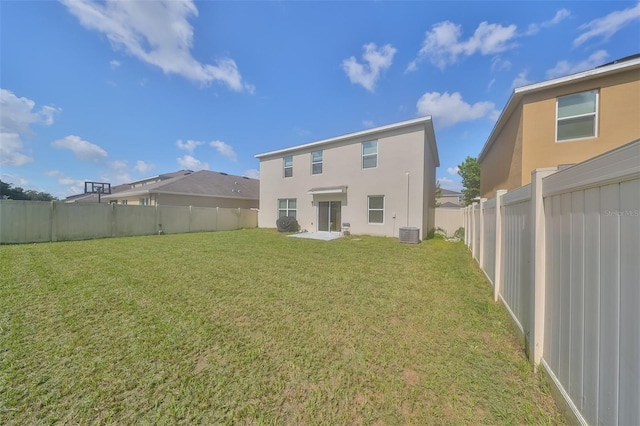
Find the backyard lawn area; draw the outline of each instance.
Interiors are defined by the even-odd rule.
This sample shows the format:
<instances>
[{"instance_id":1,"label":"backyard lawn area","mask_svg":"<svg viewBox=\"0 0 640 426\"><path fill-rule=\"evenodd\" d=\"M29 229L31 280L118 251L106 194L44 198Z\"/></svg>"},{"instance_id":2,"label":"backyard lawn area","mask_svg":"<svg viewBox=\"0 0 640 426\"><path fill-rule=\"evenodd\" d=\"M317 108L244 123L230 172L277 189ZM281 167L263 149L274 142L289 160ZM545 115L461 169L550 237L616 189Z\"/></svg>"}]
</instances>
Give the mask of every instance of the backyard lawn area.
<instances>
[{"instance_id":1,"label":"backyard lawn area","mask_svg":"<svg viewBox=\"0 0 640 426\"><path fill-rule=\"evenodd\" d=\"M288 238L274 230L252 229L223 232L119 238L84 241L0 246L0 424L177 424L474 424L556 424L565 422L542 377L534 373L514 336L510 318L502 306L492 301L492 289L462 244L433 240L416 245L399 244L398 239L354 236L328 241Z\"/></svg>"}]
</instances>

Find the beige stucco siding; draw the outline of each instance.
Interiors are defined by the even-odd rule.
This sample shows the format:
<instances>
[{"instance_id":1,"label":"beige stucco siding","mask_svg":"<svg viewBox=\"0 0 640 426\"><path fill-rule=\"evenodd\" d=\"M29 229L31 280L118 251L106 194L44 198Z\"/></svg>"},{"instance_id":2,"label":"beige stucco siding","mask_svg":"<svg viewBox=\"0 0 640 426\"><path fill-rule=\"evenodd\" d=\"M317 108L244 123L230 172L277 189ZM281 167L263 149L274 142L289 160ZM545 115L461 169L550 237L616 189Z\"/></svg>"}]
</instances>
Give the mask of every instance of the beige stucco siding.
<instances>
[{"instance_id":1,"label":"beige stucco siding","mask_svg":"<svg viewBox=\"0 0 640 426\"><path fill-rule=\"evenodd\" d=\"M260 164L260 201L259 226L272 228L276 226L278 212L277 199L292 198L297 199L297 219L302 229L318 231L318 201L341 201L341 222L351 223L351 233L358 234L397 236L399 227L408 225L420 228L422 236L426 225L423 201L425 190L425 181L431 180L435 189L435 168L432 161L426 168L423 162L425 156L425 133L423 124L407 129L398 129L374 135L360 137L318 147L262 158ZM384 224L368 224L367 196L385 196ZM378 162L376 168L362 169L361 143L369 140L378 140ZM311 151L323 150L323 174L311 175ZM347 186L346 194L311 195L307 192L313 188L339 187ZM293 155L293 177L283 178L283 156ZM433 196L434 189L426 191ZM425 180L425 169L429 176Z\"/></svg>"},{"instance_id":2,"label":"beige stucco siding","mask_svg":"<svg viewBox=\"0 0 640 426\"><path fill-rule=\"evenodd\" d=\"M480 191L481 197L492 198L498 189L516 188L521 186L522 152L522 108L517 108L508 120L480 164L480 172L481 176Z\"/></svg>"},{"instance_id":3,"label":"beige stucco siding","mask_svg":"<svg viewBox=\"0 0 640 426\"><path fill-rule=\"evenodd\" d=\"M533 96L525 97L524 104L523 148L520 186L530 183L531 171L538 168L578 163L630 142L640 136L640 82L637 71L630 71L593 82L578 83L538 93ZM598 121L598 129L597 136L593 138L559 142L555 142L556 120L556 97L589 90L599 90Z\"/></svg>"}]
</instances>

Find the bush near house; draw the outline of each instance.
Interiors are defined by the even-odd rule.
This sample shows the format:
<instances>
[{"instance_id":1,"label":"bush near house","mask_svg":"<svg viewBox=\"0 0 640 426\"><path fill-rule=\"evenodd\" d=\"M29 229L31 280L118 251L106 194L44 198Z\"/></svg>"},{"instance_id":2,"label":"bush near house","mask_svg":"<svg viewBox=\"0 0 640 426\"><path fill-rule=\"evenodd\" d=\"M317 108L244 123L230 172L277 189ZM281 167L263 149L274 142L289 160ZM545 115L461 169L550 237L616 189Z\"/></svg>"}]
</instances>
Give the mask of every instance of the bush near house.
<instances>
[{"instance_id":1,"label":"bush near house","mask_svg":"<svg viewBox=\"0 0 640 426\"><path fill-rule=\"evenodd\" d=\"M554 424L564 422L545 385L531 368L511 332L511 321L503 308L492 301L490 288L462 244L435 240L408 246L392 238L348 237L329 242L288 238L275 230L253 229L227 232L136 237L0 247L0 424L81 424L98 423L195 424Z\"/></svg>"}]
</instances>

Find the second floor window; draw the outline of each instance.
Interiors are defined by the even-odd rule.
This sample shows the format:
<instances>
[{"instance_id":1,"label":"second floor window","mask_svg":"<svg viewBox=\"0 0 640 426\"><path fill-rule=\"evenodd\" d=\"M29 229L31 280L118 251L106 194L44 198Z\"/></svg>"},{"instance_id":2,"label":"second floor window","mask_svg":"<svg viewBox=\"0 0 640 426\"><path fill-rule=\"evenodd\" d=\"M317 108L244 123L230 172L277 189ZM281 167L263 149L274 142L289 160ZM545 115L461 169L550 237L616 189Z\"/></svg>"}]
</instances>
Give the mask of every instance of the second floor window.
<instances>
[{"instance_id":1,"label":"second floor window","mask_svg":"<svg viewBox=\"0 0 640 426\"><path fill-rule=\"evenodd\" d=\"M323 151L315 151L311 153L312 163L312 174L322 174L323 168Z\"/></svg>"},{"instance_id":2,"label":"second floor window","mask_svg":"<svg viewBox=\"0 0 640 426\"><path fill-rule=\"evenodd\" d=\"M377 166L378 145L377 141L368 141L362 143L362 169L371 168L376 168Z\"/></svg>"},{"instance_id":3,"label":"second floor window","mask_svg":"<svg viewBox=\"0 0 640 426\"><path fill-rule=\"evenodd\" d=\"M557 118L556 141L564 141L576 139L591 138L597 136L597 116L598 94L598 90L593 90L560 97L557 98Z\"/></svg>"},{"instance_id":4,"label":"second floor window","mask_svg":"<svg viewBox=\"0 0 640 426\"><path fill-rule=\"evenodd\" d=\"M293 161L292 156L288 156L283 158L284 177L292 177L293 175Z\"/></svg>"}]
</instances>

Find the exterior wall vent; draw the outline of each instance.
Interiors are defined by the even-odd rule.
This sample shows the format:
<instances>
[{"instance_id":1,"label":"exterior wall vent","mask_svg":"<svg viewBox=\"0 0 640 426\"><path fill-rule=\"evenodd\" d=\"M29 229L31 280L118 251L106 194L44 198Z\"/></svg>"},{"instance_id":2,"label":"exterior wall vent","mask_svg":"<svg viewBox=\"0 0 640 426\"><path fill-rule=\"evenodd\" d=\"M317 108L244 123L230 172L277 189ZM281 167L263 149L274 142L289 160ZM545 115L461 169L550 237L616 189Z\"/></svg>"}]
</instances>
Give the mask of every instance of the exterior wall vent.
<instances>
[{"instance_id":1,"label":"exterior wall vent","mask_svg":"<svg viewBox=\"0 0 640 426\"><path fill-rule=\"evenodd\" d=\"M404 243L416 244L420 242L419 228L411 227L400 227L399 230L399 242Z\"/></svg>"}]
</instances>

